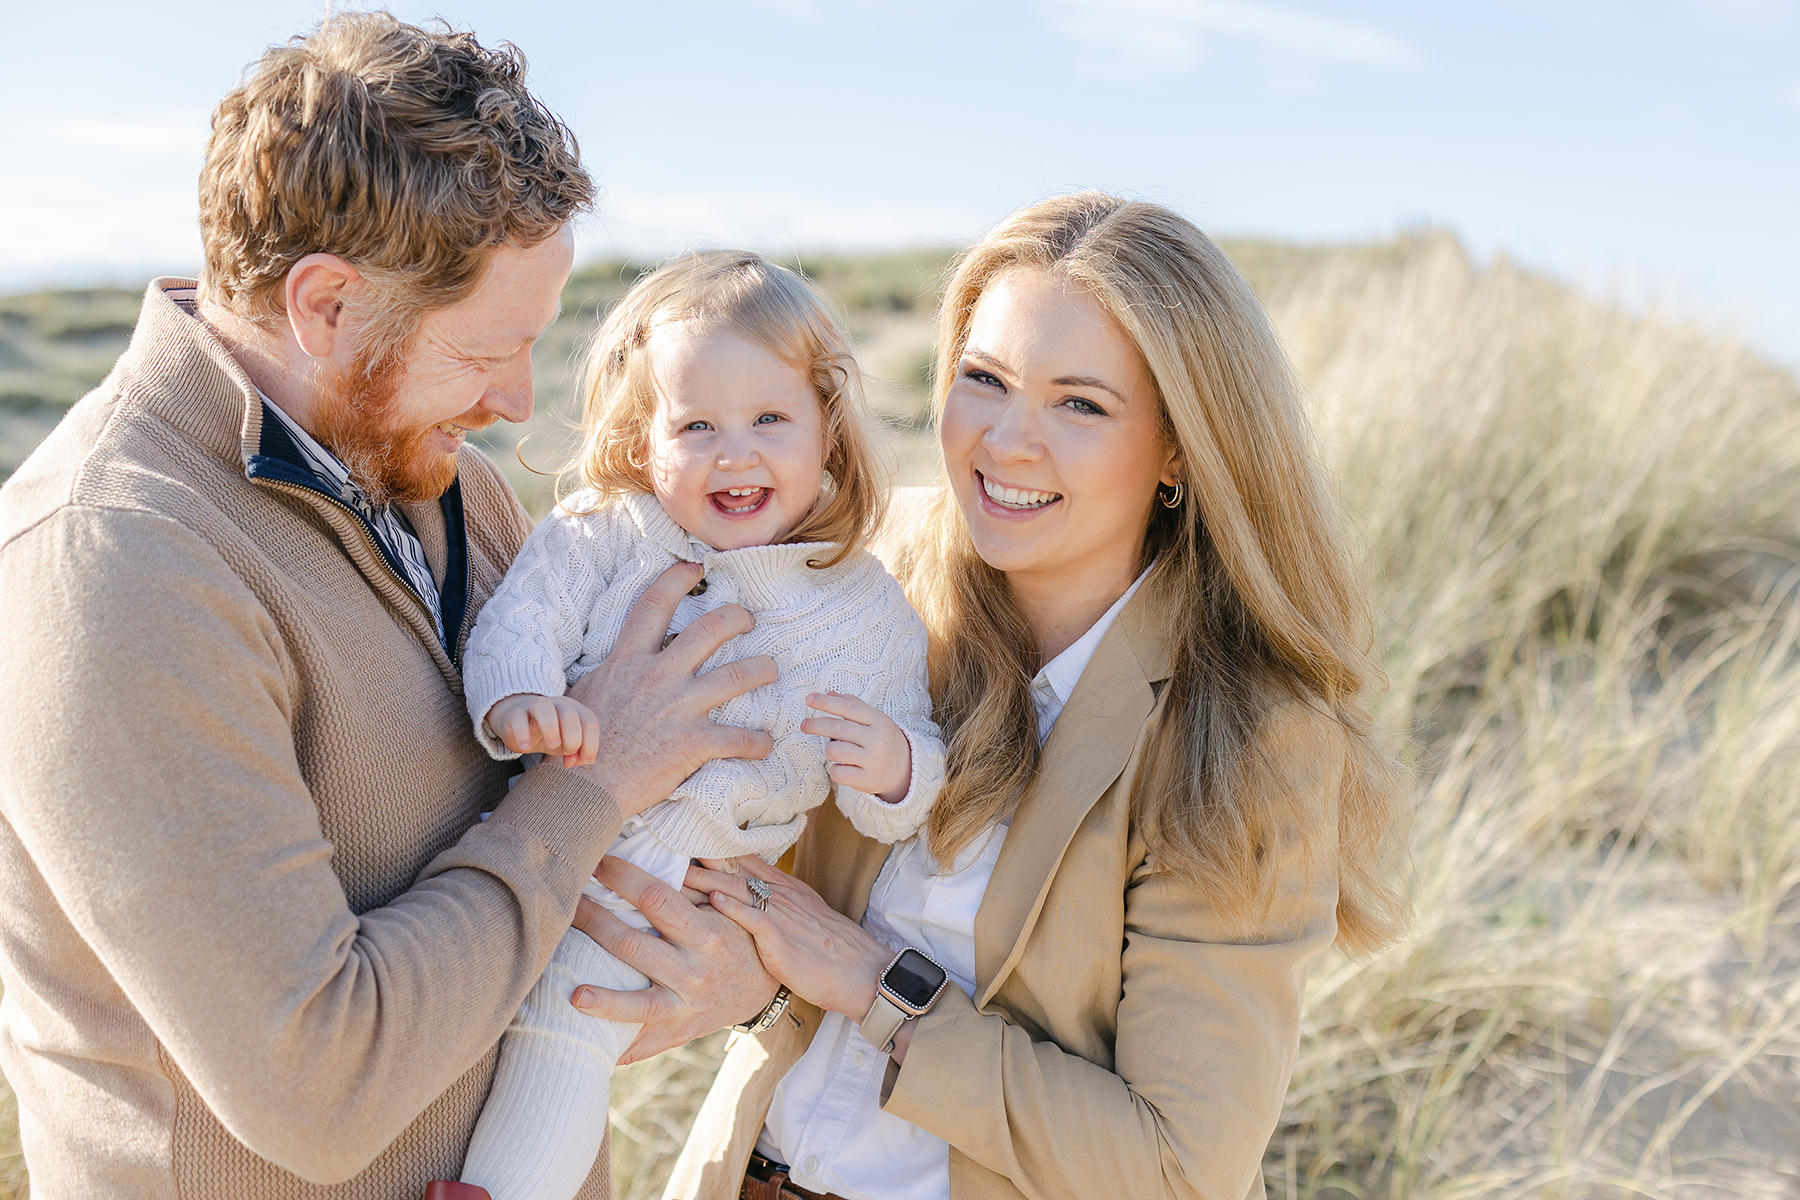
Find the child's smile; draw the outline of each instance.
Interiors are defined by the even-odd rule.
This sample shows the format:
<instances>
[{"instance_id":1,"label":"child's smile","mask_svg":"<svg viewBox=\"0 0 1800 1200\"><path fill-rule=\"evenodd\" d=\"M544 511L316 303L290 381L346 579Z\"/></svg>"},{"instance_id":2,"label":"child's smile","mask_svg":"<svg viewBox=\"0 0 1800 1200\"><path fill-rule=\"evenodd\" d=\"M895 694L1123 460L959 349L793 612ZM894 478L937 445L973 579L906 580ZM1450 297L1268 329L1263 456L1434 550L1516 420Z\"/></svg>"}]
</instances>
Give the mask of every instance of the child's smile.
<instances>
[{"instance_id":1,"label":"child's smile","mask_svg":"<svg viewBox=\"0 0 1800 1200\"><path fill-rule=\"evenodd\" d=\"M748 517L760 512L771 494L770 488L760 487L735 488L724 491L711 493L710 498L721 513L731 518Z\"/></svg>"},{"instance_id":2,"label":"child's smile","mask_svg":"<svg viewBox=\"0 0 1800 1200\"><path fill-rule=\"evenodd\" d=\"M655 418L648 442L652 489L665 510L687 531L718 550L778 543L798 526L818 499L823 468L822 412L815 390L802 371L728 329L699 322L683 322L659 327L651 337L652 374L657 398Z\"/></svg>"}]
</instances>

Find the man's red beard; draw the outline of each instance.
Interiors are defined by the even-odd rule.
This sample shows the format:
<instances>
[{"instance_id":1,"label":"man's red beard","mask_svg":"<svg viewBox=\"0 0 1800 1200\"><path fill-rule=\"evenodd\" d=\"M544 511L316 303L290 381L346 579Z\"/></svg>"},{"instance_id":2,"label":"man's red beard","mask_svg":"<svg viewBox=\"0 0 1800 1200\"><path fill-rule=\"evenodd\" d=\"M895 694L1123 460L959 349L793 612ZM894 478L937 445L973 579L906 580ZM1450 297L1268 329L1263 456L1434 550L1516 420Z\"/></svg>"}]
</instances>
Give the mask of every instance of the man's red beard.
<instances>
[{"instance_id":1,"label":"man's red beard","mask_svg":"<svg viewBox=\"0 0 1800 1200\"><path fill-rule=\"evenodd\" d=\"M338 457L371 505L378 508L390 502L411 503L439 498L449 487L457 475L457 457L428 450L424 444L435 425L396 429L392 417L405 375L405 354L393 353L386 363L372 369L359 357L346 376L326 384L314 407L319 440Z\"/></svg>"}]
</instances>

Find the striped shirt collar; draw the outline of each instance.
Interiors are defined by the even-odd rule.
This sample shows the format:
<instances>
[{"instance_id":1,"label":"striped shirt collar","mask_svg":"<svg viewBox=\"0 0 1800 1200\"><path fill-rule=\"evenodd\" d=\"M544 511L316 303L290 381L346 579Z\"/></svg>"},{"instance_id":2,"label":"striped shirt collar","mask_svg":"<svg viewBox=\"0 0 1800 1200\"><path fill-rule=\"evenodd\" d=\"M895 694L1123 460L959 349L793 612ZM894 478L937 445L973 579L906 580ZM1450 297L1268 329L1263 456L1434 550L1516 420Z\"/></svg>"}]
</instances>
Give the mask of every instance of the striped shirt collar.
<instances>
[{"instance_id":1,"label":"striped shirt collar","mask_svg":"<svg viewBox=\"0 0 1800 1200\"><path fill-rule=\"evenodd\" d=\"M313 473L329 485L338 498L373 522L378 514L376 507L370 504L362 489L353 481L345 464L308 433L302 426L258 389L266 413L272 413L284 426Z\"/></svg>"},{"instance_id":2,"label":"striped shirt collar","mask_svg":"<svg viewBox=\"0 0 1800 1200\"><path fill-rule=\"evenodd\" d=\"M445 592L440 592L419 539L399 507L390 504L374 510L342 462L257 388L263 416L264 445L245 459L246 476L252 479L271 477L308 485L341 501L367 523L384 558L426 604L441 644L454 656L450 638L459 632L466 615L467 583L467 538L459 482L453 482L438 503L444 513L448 554L445 585L450 611L446 613ZM195 284L181 280L163 288L163 294L189 317L201 322ZM272 432L283 435L273 440L266 436ZM268 416L274 415L276 428L272 428Z\"/></svg>"}]
</instances>

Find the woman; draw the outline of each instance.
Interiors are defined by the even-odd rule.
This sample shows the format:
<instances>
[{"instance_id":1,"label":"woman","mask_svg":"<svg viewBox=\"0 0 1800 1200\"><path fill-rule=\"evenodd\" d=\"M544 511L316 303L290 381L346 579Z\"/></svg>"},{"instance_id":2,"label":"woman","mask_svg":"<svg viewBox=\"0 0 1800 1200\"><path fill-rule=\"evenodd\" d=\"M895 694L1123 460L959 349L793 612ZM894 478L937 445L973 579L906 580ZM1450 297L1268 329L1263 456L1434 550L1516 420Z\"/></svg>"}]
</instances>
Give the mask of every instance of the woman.
<instances>
[{"instance_id":1,"label":"woman","mask_svg":"<svg viewBox=\"0 0 1800 1200\"><path fill-rule=\"evenodd\" d=\"M1275 334L1236 269L1194 226L1162 207L1091 193L1031 205L1002 224L960 260L941 311L937 402L949 496L893 561L932 632L933 694L950 751L949 780L923 839L887 850L819 809L789 876L753 858L692 869L687 883L752 934L765 967L797 997L789 1018L734 1045L676 1169L670 1197L838 1193L846 1197L1261 1196L1260 1162L1294 1065L1305 962L1332 943L1366 950L1392 936L1404 917L1397 768L1362 704L1378 673L1367 655L1366 612ZM907 945L942 963L949 978L924 1014L908 1020L933 972L916 957L910 983L888 968Z\"/></svg>"}]
</instances>

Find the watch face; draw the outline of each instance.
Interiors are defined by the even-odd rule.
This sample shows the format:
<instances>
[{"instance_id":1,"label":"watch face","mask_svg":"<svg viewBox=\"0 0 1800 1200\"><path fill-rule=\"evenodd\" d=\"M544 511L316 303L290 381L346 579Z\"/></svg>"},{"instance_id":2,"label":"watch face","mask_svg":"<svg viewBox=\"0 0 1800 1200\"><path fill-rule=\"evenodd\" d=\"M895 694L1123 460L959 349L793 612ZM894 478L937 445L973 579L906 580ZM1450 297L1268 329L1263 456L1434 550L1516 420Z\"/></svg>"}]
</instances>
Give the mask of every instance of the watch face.
<instances>
[{"instance_id":1,"label":"watch face","mask_svg":"<svg viewBox=\"0 0 1800 1200\"><path fill-rule=\"evenodd\" d=\"M940 966L915 949L907 948L882 977L888 989L915 1008L921 1008L930 1003L946 980L946 973Z\"/></svg>"}]
</instances>

